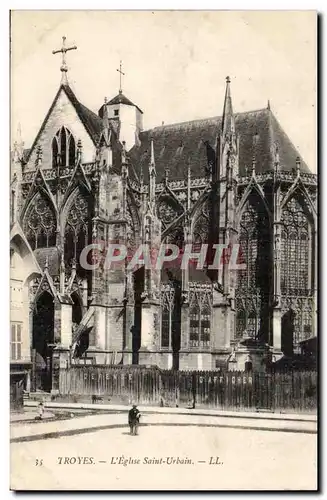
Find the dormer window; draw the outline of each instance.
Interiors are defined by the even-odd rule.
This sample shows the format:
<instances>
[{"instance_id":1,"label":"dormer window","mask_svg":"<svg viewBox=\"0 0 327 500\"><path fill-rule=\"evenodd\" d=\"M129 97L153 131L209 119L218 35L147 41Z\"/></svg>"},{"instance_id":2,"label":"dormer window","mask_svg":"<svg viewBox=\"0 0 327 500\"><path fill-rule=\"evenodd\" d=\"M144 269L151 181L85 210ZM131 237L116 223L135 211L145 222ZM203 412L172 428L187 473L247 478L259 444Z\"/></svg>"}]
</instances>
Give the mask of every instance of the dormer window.
<instances>
[{"instance_id":1,"label":"dormer window","mask_svg":"<svg viewBox=\"0 0 327 500\"><path fill-rule=\"evenodd\" d=\"M115 109L114 112L114 116L119 116L119 109Z\"/></svg>"},{"instance_id":2,"label":"dormer window","mask_svg":"<svg viewBox=\"0 0 327 500\"><path fill-rule=\"evenodd\" d=\"M58 130L52 142L52 166L71 166L75 165L76 151L75 139L70 131L66 127L62 127L62 128Z\"/></svg>"}]
</instances>

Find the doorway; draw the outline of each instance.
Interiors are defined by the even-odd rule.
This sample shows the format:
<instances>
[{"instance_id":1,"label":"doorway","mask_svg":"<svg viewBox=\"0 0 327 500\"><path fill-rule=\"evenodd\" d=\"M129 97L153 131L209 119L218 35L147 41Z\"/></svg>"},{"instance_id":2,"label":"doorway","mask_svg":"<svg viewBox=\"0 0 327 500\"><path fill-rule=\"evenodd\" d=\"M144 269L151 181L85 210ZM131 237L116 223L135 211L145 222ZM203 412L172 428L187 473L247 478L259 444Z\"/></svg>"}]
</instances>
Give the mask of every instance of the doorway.
<instances>
[{"instance_id":1,"label":"doorway","mask_svg":"<svg viewBox=\"0 0 327 500\"><path fill-rule=\"evenodd\" d=\"M54 303L53 296L45 290L37 299L33 313L33 338L32 342L33 356L33 360L35 376L34 386L35 390L40 390L50 392L52 387L52 346L54 342Z\"/></svg>"},{"instance_id":2,"label":"doorway","mask_svg":"<svg viewBox=\"0 0 327 500\"><path fill-rule=\"evenodd\" d=\"M138 364L139 360L139 351L141 344L141 335L142 313L142 294L144 291L144 286L145 272L144 267L142 267L133 273L134 291L134 323L132 327L132 364Z\"/></svg>"},{"instance_id":3,"label":"doorway","mask_svg":"<svg viewBox=\"0 0 327 500\"><path fill-rule=\"evenodd\" d=\"M294 327L295 313L291 308L282 316L281 325L281 349L284 355L289 357L293 357L294 344L293 346L294 339Z\"/></svg>"}]
</instances>

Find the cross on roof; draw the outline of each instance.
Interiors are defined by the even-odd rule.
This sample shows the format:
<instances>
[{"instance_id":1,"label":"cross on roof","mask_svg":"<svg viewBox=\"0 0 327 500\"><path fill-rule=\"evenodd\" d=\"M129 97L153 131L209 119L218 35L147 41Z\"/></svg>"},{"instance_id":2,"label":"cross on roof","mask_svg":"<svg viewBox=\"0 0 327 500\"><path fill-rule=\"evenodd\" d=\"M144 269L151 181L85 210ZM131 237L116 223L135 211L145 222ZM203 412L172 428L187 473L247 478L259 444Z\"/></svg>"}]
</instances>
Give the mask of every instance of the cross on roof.
<instances>
[{"instance_id":1,"label":"cross on roof","mask_svg":"<svg viewBox=\"0 0 327 500\"><path fill-rule=\"evenodd\" d=\"M125 73L123 73L122 68L122 61L120 61L120 65L119 69L115 69L120 73L120 79L119 92L121 95L122 91L122 75L126 76L125 75Z\"/></svg>"},{"instance_id":2,"label":"cross on roof","mask_svg":"<svg viewBox=\"0 0 327 500\"><path fill-rule=\"evenodd\" d=\"M67 84L67 74L68 68L66 62L66 52L77 49L77 46L66 47L65 42L67 37L63 36L62 39L62 46L60 49L52 51L52 54L62 53L62 64L60 68L60 69L62 73L62 82L63 84Z\"/></svg>"}]
</instances>

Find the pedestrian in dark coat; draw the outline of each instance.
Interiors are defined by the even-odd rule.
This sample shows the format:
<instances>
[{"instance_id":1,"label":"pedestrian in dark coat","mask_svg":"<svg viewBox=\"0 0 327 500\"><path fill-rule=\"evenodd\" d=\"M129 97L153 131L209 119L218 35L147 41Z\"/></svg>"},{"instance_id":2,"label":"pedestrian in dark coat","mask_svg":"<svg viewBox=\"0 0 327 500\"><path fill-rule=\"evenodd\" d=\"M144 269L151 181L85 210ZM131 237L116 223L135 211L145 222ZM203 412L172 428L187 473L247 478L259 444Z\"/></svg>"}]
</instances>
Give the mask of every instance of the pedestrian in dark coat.
<instances>
[{"instance_id":1,"label":"pedestrian in dark coat","mask_svg":"<svg viewBox=\"0 0 327 500\"><path fill-rule=\"evenodd\" d=\"M128 414L128 421L130 428L130 434L133 435L137 435L138 433L139 420L141 416L141 415L136 405L133 405Z\"/></svg>"}]
</instances>

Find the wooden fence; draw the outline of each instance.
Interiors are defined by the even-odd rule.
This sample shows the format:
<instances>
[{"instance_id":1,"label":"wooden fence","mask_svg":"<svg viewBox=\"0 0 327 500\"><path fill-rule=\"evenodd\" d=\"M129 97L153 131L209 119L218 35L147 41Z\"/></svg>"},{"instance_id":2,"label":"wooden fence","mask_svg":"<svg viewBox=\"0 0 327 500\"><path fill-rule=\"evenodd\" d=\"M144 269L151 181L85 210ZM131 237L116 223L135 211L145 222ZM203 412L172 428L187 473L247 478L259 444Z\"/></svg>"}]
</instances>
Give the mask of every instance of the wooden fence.
<instances>
[{"instance_id":1,"label":"wooden fence","mask_svg":"<svg viewBox=\"0 0 327 500\"><path fill-rule=\"evenodd\" d=\"M301 371L274 373L265 373L232 371L226 372L208 371L204 372L198 371L165 371L149 368L94 366L76 366L69 369L60 369L59 380L59 392L61 397L82 399L86 399L94 395L102 398L103 402L129 404L133 402L143 405L170 406L213 408L231 410L244 410L265 409L273 411L314 411L317 406L317 373L312 371Z\"/></svg>"}]
</instances>

